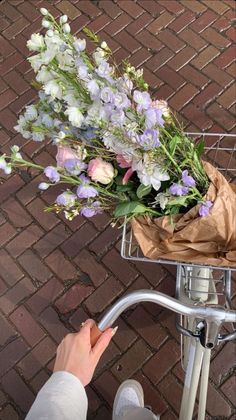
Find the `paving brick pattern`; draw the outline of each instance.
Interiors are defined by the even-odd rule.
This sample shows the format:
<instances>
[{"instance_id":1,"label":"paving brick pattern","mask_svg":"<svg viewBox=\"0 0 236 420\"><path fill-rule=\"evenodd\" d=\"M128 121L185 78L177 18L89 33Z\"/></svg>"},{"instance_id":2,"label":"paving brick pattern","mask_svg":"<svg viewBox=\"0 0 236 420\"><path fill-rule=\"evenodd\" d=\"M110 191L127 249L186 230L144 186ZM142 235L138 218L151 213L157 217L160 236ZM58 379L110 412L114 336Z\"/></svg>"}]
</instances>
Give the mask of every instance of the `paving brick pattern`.
<instances>
[{"instance_id":1,"label":"paving brick pattern","mask_svg":"<svg viewBox=\"0 0 236 420\"><path fill-rule=\"evenodd\" d=\"M99 316L108 306L127 291L143 288L155 289L173 295L175 282L174 271L160 266L128 263L119 256L120 231L110 226L108 217L104 214L90 221L79 217L71 223L58 216L43 213L43 207L53 201L54 192L38 193L37 186L41 176L22 172L0 181L0 360L1 368L0 403L2 407L0 418L4 420L23 419L37 392L50 375L57 345L67 332L76 331L86 318ZM45 164L53 161L53 150L49 145L33 144L24 140L14 132L17 116L24 106L34 100L37 94L29 83L34 75L26 59L28 52L25 45L28 37L40 28L39 7L48 7L55 16L67 13L72 22L72 30L80 35L83 27L88 26L109 43L119 64L126 57L136 66L143 66L145 76L155 97L165 99L178 112L187 130L199 131L232 132L235 128L235 31L233 27L235 12L234 0L137 0L93 0L2 0L0 5L1 43L2 60L1 64L0 99L1 151L7 151L12 144L21 145L25 155ZM174 315L151 304L142 304L128 311L118 320L119 331L100 362L93 383L88 387L89 403L89 419L110 419L112 402L119 383L130 376L142 382L146 396L146 402L162 415L163 420L177 419L183 382L183 373L180 366L180 353L179 338L174 326ZM228 343L214 351L211 369L207 413L207 419L236 419L235 345Z\"/></svg>"}]
</instances>

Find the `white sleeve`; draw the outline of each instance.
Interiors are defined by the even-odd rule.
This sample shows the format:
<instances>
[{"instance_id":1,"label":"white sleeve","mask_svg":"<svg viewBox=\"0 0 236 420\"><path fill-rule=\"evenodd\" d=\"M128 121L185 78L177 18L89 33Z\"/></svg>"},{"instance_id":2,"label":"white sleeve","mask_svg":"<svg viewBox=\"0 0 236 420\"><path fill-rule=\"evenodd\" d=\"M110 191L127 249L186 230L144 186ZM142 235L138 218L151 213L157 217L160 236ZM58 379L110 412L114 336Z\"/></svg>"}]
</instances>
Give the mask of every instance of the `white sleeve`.
<instances>
[{"instance_id":1,"label":"white sleeve","mask_svg":"<svg viewBox=\"0 0 236 420\"><path fill-rule=\"evenodd\" d=\"M25 420L86 420L88 404L87 396L84 387L76 376L68 372L62 371L60 372L55 372L45 384L39 392Z\"/></svg>"}]
</instances>

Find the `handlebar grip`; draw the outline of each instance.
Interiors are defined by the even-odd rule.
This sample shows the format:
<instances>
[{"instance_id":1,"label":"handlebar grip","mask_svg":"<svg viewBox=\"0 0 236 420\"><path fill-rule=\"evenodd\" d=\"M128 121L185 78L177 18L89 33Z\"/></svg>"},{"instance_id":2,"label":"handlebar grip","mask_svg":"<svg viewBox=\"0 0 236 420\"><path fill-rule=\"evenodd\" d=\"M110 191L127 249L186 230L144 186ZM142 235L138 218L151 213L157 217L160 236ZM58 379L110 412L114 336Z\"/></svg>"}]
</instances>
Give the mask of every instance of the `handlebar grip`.
<instances>
[{"instance_id":1,"label":"handlebar grip","mask_svg":"<svg viewBox=\"0 0 236 420\"><path fill-rule=\"evenodd\" d=\"M93 347L96 343L102 334L102 332L98 327L96 324L91 328L90 336L91 340L91 346Z\"/></svg>"}]
</instances>

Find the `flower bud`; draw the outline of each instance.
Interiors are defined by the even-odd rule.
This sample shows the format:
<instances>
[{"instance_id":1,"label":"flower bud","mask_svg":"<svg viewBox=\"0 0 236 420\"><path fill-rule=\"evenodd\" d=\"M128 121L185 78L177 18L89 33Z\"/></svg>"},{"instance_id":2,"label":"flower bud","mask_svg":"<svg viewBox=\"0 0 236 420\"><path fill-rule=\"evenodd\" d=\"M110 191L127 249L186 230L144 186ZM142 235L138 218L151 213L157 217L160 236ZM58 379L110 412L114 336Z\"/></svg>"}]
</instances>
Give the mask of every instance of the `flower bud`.
<instances>
[{"instance_id":1,"label":"flower bud","mask_svg":"<svg viewBox=\"0 0 236 420\"><path fill-rule=\"evenodd\" d=\"M40 12L43 16L47 16L48 14L48 10L45 8L40 8Z\"/></svg>"},{"instance_id":2,"label":"flower bud","mask_svg":"<svg viewBox=\"0 0 236 420\"><path fill-rule=\"evenodd\" d=\"M66 22L63 26L63 31L68 34L71 32L71 29L69 24L67 23Z\"/></svg>"},{"instance_id":3,"label":"flower bud","mask_svg":"<svg viewBox=\"0 0 236 420\"><path fill-rule=\"evenodd\" d=\"M53 37L54 35L54 31L51 29L50 28L47 32L47 36L49 37Z\"/></svg>"},{"instance_id":4,"label":"flower bud","mask_svg":"<svg viewBox=\"0 0 236 420\"><path fill-rule=\"evenodd\" d=\"M101 44L101 48L106 49L107 49L108 46L106 42L104 40Z\"/></svg>"},{"instance_id":5,"label":"flower bud","mask_svg":"<svg viewBox=\"0 0 236 420\"><path fill-rule=\"evenodd\" d=\"M60 17L60 24L65 24L67 22L68 18L68 16L66 15L64 15Z\"/></svg>"},{"instance_id":6,"label":"flower bud","mask_svg":"<svg viewBox=\"0 0 236 420\"><path fill-rule=\"evenodd\" d=\"M50 185L48 183L44 182L43 182L39 184L38 187L40 190L44 191L48 189Z\"/></svg>"},{"instance_id":7,"label":"flower bud","mask_svg":"<svg viewBox=\"0 0 236 420\"><path fill-rule=\"evenodd\" d=\"M51 24L48 20L44 19L42 21L42 26L47 29L51 27Z\"/></svg>"}]
</instances>

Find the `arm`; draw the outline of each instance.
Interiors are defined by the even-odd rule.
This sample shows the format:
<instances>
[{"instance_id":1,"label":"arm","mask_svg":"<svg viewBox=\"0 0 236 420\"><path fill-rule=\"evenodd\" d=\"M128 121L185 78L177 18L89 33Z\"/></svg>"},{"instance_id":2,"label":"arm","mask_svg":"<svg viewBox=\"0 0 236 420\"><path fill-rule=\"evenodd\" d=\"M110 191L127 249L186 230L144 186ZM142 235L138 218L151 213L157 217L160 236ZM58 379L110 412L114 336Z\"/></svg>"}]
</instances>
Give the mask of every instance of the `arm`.
<instances>
[{"instance_id":1,"label":"arm","mask_svg":"<svg viewBox=\"0 0 236 420\"><path fill-rule=\"evenodd\" d=\"M88 403L84 387L91 381L94 371L99 360L109 343L114 333L111 328L107 329L100 337L93 347L91 345L90 331L94 324L94 320L87 320L78 334L68 334L62 341L58 347L54 369L54 373L39 392L36 399L25 420L86 420Z\"/></svg>"}]
</instances>

